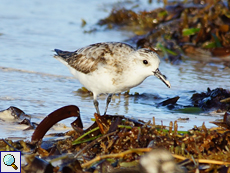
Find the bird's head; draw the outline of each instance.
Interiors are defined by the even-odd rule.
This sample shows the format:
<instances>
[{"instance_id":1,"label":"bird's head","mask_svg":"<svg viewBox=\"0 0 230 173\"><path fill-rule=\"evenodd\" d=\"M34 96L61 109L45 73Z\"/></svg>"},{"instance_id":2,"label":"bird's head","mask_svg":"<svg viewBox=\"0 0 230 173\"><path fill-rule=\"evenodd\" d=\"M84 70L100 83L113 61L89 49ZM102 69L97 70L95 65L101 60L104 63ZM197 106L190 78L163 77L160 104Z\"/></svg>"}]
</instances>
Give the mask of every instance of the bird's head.
<instances>
[{"instance_id":1,"label":"bird's head","mask_svg":"<svg viewBox=\"0 0 230 173\"><path fill-rule=\"evenodd\" d=\"M141 73L147 77L153 75L160 79L162 82L166 84L166 86L170 88L171 86L169 82L166 78L166 76L161 73L159 69L160 60L158 56L154 51L144 48L134 51L132 56L134 56L135 62L135 63L139 65L136 67L140 69L137 70L142 72Z\"/></svg>"}]
</instances>

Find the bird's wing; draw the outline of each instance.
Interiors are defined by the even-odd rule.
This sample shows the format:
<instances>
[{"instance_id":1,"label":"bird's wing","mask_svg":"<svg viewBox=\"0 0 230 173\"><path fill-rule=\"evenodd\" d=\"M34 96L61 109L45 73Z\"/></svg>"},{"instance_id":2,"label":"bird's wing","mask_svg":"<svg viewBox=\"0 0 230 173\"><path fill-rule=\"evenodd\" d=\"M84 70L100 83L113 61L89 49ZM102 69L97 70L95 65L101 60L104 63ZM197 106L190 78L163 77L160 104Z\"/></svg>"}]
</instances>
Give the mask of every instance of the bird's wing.
<instances>
[{"instance_id":1,"label":"bird's wing","mask_svg":"<svg viewBox=\"0 0 230 173\"><path fill-rule=\"evenodd\" d=\"M74 52L62 51L55 49L55 50L59 57L60 57L66 61L70 66L81 72L86 74L95 71L97 68L99 63L104 64L106 64L108 60L110 60L118 57L122 57L129 54L130 52L134 51L134 48L128 44L116 42L109 42L105 43L100 43L92 44L86 47L79 49Z\"/></svg>"}]
</instances>

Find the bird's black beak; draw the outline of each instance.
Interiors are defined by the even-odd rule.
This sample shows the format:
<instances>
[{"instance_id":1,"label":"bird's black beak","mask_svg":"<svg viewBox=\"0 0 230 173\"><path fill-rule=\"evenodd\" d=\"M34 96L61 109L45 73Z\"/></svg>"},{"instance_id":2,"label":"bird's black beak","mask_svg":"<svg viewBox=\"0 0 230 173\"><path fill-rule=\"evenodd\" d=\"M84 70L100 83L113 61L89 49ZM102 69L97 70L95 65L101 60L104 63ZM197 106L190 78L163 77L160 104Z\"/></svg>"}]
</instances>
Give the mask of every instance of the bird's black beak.
<instances>
[{"instance_id":1,"label":"bird's black beak","mask_svg":"<svg viewBox=\"0 0 230 173\"><path fill-rule=\"evenodd\" d=\"M166 81L166 76L161 73L157 67L156 71L153 71L154 75L158 78L163 82L167 85L166 86L170 88L171 86L170 82L167 80Z\"/></svg>"}]
</instances>

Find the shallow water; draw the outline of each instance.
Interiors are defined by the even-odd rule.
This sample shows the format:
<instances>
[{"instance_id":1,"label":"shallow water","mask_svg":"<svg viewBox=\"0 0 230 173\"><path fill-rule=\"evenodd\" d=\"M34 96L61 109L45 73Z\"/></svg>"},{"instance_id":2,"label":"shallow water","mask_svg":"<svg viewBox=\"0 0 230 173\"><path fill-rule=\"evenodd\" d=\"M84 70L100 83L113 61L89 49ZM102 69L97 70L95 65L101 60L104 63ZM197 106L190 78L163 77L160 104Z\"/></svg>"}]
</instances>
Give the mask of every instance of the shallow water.
<instances>
[{"instance_id":1,"label":"shallow water","mask_svg":"<svg viewBox=\"0 0 230 173\"><path fill-rule=\"evenodd\" d=\"M58 48L65 50L74 50L92 43L108 41L123 41L130 37L131 33L112 30L106 30L95 26L97 21L107 16L114 5L133 7L138 1L133 3L120 1L118 3L114 0L109 3L105 0L101 1L91 1L87 2L71 0L65 1L58 0L54 1L23 0L19 1L6 0L2 0L0 8L0 61L0 111L12 106L18 107L26 113L32 115L32 121L39 123L44 117L53 111L63 106L74 104L80 108L83 122L87 127L91 122L95 109L93 105L91 96L82 96L74 92L83 86L75 79L74 79L66 67L52 57L54 53L52 50ZM131 94L138 92L146 97L136 97L114 96L108 110L107 114L117 114L147 120L151 120L154 115L158 124L163 121L165 125L181 117L185 118L189 117L191 119L185 123L179 122L180 130L190 129L195 125L200 126L204 120L208 127L214 126L207 122L217 119L218 115L213 116L208 113L196 114L184 114L171 111L163 107L157 107L156 104L168 98L174 97L178 95L182 98L177 102L184 105L189 104L188 98L192 96L193 91L206 91L207 87L213 89L217 87L229 88L229 71L223 69L223 65L209 64L211 63L204 64L193 61L186 61L179 65L172 65L162 61L160 68L161 72L167 76L173 88L168 89L161 81L154 77L149 77L139 86L130 91ZM1 137L30 137L33 131L23 131L17 129L26 127L17 125L13 122L0 121L1 129ZM163 4L154 3L149 6L145 1L141 2L141 8L157 8ZM104 110L106 97L103 95L99 97L100 108L101 112ZM94 27L98 28L98 32L88 33L83 32ZM74 120L72 119L61 122L67 126L66 130L71 126L68 124ZM85 27L81 27L82 22L81 19L85 19L87 23Z\"/></svg>"}]
</instances>

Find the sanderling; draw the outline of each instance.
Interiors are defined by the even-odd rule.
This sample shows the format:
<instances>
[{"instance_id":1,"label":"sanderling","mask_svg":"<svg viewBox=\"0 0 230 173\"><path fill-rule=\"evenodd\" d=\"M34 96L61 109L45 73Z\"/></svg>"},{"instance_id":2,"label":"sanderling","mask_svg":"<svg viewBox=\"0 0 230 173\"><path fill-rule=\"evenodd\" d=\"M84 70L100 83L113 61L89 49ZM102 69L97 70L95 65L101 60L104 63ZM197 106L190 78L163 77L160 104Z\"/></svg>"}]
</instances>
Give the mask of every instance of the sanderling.
<instances>
[{"instance_id":1,"label":"sanderling","mask_svg":"<svg viewBox=\"0 0 230 173\"><path fill-rule=\"evenodd\" d=\"M104 114L106 114L109 104L111 100L112 94L119 93L126 91L140 84L149 76L154 75L161 80L170 88L170 83L167 81L165 76L161 74L158 67L159 67L160 60L157 54L151 50L143 48L136 50L131 46L127 44L118 42L107 42L101 43L92 44L88 46L81 48L73 52L59 50L55 49L56 54L54 57L67 66L72 74L79 80L81 84L93 93L93 102L95 107L98 114L100 114L98 106L97 96L103 93L108 94L105 111Z\"/></svg>"}]
</instances>

